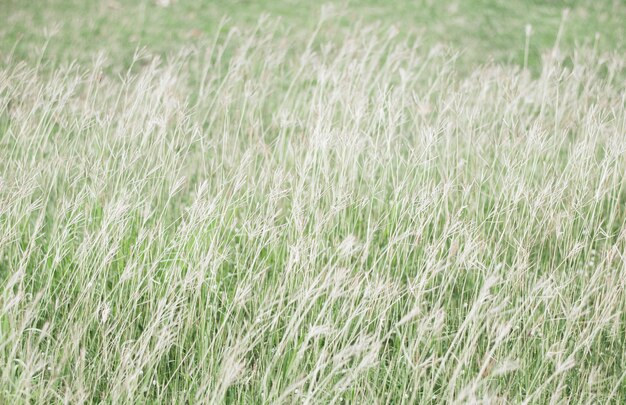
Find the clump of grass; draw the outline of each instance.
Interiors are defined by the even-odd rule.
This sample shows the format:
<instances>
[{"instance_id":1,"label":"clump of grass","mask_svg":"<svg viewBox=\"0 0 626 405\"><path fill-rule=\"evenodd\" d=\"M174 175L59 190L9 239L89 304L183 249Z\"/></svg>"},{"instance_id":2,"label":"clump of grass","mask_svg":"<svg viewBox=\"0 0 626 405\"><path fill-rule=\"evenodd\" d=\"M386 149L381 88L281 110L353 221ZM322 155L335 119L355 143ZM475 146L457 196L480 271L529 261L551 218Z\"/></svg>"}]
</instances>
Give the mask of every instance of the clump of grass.
<instances>
[{"instance_id":1,"label":"clump of grass","mask_svg":"<svg viewBox=\"0 0 626 405\"><path fill-rule=\"evenodd\" d=\"M444 48L423 49L415 42L379 28L365 27L335 32L323 20L315 30L334 40L292 45L265 21L253 30L225 30L216 40L165 61L140 51L126 75L107 75L105 56L88 66L17 62L8 57L0 71L0 397L7 402L217 403L378 402L623 402L626 398L625 306L626 128L623 55L579 49L570 54L553 51L545 55L538 77L516 66L485 65L467 76L456 74L455 55Z\"/></svg>"}]
</instances>

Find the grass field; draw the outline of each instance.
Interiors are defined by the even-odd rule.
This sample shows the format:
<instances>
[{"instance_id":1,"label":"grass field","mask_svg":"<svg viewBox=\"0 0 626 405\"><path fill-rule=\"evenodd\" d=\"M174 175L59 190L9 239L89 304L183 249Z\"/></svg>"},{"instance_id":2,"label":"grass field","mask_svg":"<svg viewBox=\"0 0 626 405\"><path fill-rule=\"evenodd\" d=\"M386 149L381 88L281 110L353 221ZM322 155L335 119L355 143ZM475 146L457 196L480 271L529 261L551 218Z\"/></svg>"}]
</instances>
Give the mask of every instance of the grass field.
<instances>
[{"instance_id":1,"label":"grass field","mask_svg":"<svg viewBox=\"0 0 626 405\"><path fill-rule=\"evenodd\" d=\"M626 29L626 4L620 1L516 2L495 0L391 2L360 1L323 6L298 1L174 2L165 7L156 2L51 0L42 3L0 0L0 171L0 403L486 403L626 403Z\"/></svg>"}]
</instances>

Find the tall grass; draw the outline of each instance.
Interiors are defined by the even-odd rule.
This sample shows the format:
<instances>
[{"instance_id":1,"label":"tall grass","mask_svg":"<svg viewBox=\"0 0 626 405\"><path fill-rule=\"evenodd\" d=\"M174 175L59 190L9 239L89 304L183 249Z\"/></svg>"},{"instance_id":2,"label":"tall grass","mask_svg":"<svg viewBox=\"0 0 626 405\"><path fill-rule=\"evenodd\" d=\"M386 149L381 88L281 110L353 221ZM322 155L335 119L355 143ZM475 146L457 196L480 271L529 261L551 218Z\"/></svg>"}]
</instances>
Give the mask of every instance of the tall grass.
<instances>
[{"instance_id":1,"label":"tall grass","mask_svg":"<svg viewBox=\"0 0 626 405\"><path fill-rule=\"evenodd\" d=\"M112 75L104 54L88 66L53 64L49 59L21 62L5 54L0 73L0 398L6 403L145 403L311 403L626 402L626 134L624 54L601 54L593 49L545 53L539 76L516 66L484 65L467 75L456 74L455 54L443 48L423 49L417 40L374 27L342 29L324 20L306 41L293 41L265 20L252 30L222 30L212 41L164 61L141 50L126 74Z\"/></svg>"}]
</instances>

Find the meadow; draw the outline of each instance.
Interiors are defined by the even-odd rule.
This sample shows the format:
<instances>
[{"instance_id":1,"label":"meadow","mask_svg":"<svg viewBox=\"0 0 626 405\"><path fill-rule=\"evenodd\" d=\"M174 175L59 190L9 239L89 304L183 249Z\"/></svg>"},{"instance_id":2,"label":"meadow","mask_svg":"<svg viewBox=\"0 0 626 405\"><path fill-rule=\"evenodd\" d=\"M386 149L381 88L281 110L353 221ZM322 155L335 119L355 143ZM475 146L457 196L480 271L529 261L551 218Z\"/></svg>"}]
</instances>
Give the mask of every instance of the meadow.
<instances>
[{"instance_id":1,"label":"meadow","mask_svg":"<svg viewBox=\"0 0 626 405\"><path fill-rule=\"evenodd\" d=\"M626 4L619 1L506 2L501 0L360 2L324 5L290 0L272 2L106 1L53 0L37 3L0 0L0 135L0 403L238 403L525 404L626 402L626 32Z\"/></svg>"}]
</instances>

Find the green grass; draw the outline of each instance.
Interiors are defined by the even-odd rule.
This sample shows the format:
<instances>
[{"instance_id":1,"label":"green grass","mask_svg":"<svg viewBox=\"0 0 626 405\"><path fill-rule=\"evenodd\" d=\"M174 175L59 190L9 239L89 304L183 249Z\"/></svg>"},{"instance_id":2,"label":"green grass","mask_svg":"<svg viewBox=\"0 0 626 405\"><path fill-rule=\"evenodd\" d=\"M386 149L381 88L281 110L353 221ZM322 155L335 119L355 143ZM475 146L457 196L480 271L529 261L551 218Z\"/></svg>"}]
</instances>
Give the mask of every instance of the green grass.
<instances>
[{"instance_id":1,"label":"green grass","mask_svg":"<svg viewBox=\"0 0 626 405\"><path fill-rule=\"evenodd\" d=\"M155 2L146 0L138 1L108 0L90 2L67 0L52 0L40 3L5 0L3 6L9 22L0 29L3 50L7 51L16 43L19 58L39 57L44 44L48 43L48 57L52 59L77 59L87 61L103 49L115 63L129 62L136 47L145 46L153 52L165 55L177 52L181 47L198 44L214 36L223 18L227 19L226 26L254 26L260 15L267 14L282 21L281 26L290 33L288 38L293 41L304 40L315 25L320 11L320 5L314 2L291 0L263 1L175 1L168 7L159 7ZM417 35L425 46L444 44L461 52L461 65L468 65L465 71L491 60L523 64L526 24L532 25L528 63L536 69L540 64L541 53L555 45L564 10L568 9L569 13L560 42L563 49L571 49L577 44L597 45L600 50L624 52L626 33L623 22L626 18L626 4L619 0L535 1L479 0L464 1L400 0L384 2L370 0L344 3L327 3L340 11L339 23L348 29L359 21L397 27L403 33ZM44 31L55 33L50 40Z\"/></svg>"},{"instance_id":2,"label":"green grass","mask_svg":"<svg viewBox=\"0 0 626 405\"><path fill-rule=\"evenodd\" d=\"M293 2L178 2L163 8L152 2L74 2L63 0L38 4L4 0L1 5L7 22L0 31L0 402L17 403L620 403L626 402L626 118L623 2L506 2L502 1L354 3L331 9ZM533 25L525 67L526 24Z\"/></svg>"}]
</instances>

